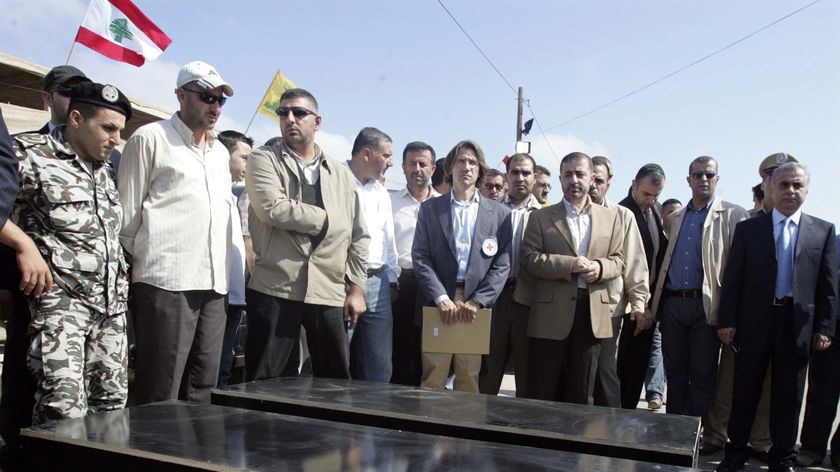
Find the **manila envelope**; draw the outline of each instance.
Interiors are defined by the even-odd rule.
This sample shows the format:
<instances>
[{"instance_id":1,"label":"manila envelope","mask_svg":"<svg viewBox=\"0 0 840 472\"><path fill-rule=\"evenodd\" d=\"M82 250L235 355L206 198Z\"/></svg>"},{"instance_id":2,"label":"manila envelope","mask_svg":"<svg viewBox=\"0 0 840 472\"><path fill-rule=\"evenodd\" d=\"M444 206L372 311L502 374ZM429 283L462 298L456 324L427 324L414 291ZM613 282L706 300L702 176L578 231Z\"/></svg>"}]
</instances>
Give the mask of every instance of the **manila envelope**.
<instances>
[{"instance_id":1,"label":"manila envelope","mask_svg":"<svg viewBox=\"0 0 840 472\"><path fill-rule=\"evenodd\" d=\"M440 311L437 307L423 307L422 348L422 352L431 352L461 354L489 354L492 309L483 308L477 311L475 320L470 323L460 322L445 324L441 318Z\"/></svg>"}]
</instances>

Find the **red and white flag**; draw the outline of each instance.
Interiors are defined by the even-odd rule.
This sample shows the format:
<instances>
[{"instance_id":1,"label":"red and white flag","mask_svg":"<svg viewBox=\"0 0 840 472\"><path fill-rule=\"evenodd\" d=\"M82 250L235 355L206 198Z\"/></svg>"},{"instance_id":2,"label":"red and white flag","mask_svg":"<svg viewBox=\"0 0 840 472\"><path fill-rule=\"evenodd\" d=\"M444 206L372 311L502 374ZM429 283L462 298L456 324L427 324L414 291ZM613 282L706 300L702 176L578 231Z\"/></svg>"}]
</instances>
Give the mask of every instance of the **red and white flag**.
<instances>
[{"instance_id":1,"label":"red and white flag","mask_svg":"<svg viewBox=\"0 0 840 472\"><path fill-rule=\"evenodd\" d=\"M171 44L171 39L151 21L129 0L92 0L80 26L75 41L84 45L111 59L128 63L139 67L147 60L154 60Z\"/></svg>"}]
</instances>

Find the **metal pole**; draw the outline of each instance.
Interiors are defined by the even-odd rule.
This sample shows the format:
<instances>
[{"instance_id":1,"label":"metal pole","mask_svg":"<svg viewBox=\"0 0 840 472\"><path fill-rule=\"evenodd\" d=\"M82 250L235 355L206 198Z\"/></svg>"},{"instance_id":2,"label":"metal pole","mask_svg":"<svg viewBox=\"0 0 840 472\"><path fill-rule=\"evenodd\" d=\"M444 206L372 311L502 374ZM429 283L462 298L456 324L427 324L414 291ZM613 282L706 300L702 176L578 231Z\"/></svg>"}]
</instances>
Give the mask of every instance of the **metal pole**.
<instances>
[{"instance_id":1,"label":"metal pole","mask_svg":"<svg viewBox=\"0 0 840 472\"><path fill-rule=\"evenodd\" d=\"M517 112L516 137L516 142L520 142L522 139L522 131L523 123L522 119L523 115L524 93L524 89L521 85L518 89Z\"/></svg>"}]
</instances>

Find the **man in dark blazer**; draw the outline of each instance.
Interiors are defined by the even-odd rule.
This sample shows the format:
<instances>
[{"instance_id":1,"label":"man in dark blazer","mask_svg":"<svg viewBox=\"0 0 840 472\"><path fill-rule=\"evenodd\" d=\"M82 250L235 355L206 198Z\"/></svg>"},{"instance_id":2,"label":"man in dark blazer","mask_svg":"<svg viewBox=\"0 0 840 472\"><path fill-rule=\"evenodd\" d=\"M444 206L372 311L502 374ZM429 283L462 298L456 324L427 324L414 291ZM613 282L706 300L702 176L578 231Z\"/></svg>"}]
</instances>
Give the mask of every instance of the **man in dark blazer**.
<instances>
[{"instance_id":1,"label":"man in dark blazer","mask_svg":"<svg viewBox=\"0 0 840 472\"><path fill-rule=\"evenodd\" d=\"M459 143L450 151L445 160L445 180L452 185L452 192L424 201L420 209L412 249L413 269L417 280L419 306L438 306L445 322L471 322L479 308L491 308L503 289L508 276L510 265L509 248L512 236L510 211L496 202L480 197L477 186L484 174L486 165L483 153L477 143L467 140ZM422 386L442 389L449 374L450 365L454 360L455 389L478 393L478 378L481 366L481 354L422 353ZM418 318L423 308L418 307Z\"/></svg>"},{"instance_id":2,"label":"man in dark blazer","mask_svg":"<svg viewBox=\"0 0 840 472\"><path fill-rule=\"evenodd\" d=\"M658 164L647 164L640 168L634 179L628 196L618 204L627 208L633 213L642 239L649 276L648 284L652 293L654 282L662 265L668 242L665 236L660 210L657 200L665 185L665 175L663 169ZM641 391L645 380L653 339L654 329L647 329L639 332L636 328L636 322L629 314L625 314L618 347L617 370L620 381L621 399L621 407L627 409L635 409L639 401ZM648 307L648 318L653 317Z\"/></svg>"},{"instance_id":3,"label":"man in dark blazer","mask_svg":"<svg viewBox=\"0 0 840 472\"><path fill-rule=\"evenodd\" d=\"M723 472L740 470L749 456L747 444L768 363L771 367L770 433L773 447L769 451L770 471L793 471L799 416L810 349L821 351L829 347L834 333L837 304L837 251L834 225L801 212L800 208L808 191L809 176L805 167L797 163L785 163L775 170L771 182L774 211L737 224L723 280L719 310L718 334L722 342L736 351L734 369L733 400L728 430L730 441L725 450L725 457L716 470Z\"/></svg>"}]
</instances>

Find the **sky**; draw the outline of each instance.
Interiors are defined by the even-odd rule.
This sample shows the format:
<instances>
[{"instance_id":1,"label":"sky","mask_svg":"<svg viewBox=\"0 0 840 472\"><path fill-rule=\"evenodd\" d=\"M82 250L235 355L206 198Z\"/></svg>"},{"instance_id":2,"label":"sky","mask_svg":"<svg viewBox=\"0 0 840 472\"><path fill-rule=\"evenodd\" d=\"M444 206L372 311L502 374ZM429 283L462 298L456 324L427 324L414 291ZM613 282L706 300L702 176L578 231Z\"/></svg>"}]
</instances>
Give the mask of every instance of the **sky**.
<instances>
[{"instance_id":1,"label":"sky","mask_svg":"<svg viewBox=\"0 0 840 472\"><path fill-rule=\"evenodd\" d=\"M352 141L362 127L375 126L392 136L394 144L394 166L386 175L390 187L402 185L401 151L408 142L419 140L430 143L442 158L460 139L475 139L483 149L491 166L501 167L502 156L514 153L516 124L516 87L523 86L528 104L524 116L538 121L527 138L537 162L554 171L551 201L560 201L559 160L570 151L609 156L616 168L608 199L622 200L638 168L651 161L663 166L668 180L660 200L673 197L685 202L691 195L686 181L690 160L704 154L719 161L719 196L751 209L751 187L759 182L758 163L770 153L787 151L809 167L813 178L803 211L840 224L839 193L834 185L840 165L840 0L822 0L731 47L636 94L572 122L565 122L670 74L808 5L814 0L691 0L577 1L441 0L504 77L495 71L437 1L215 1L135 0L135 4L173 40L161 57L139 68L108 59L78 44L69 60L98 82L111 83L129 95L173 112L178 106L173 92L179 67L192 60L202 60L213 65L236 92L224 108L217 130L245 130L277 68L317 97L324 122L315 139L331 157L348 159ZM0 51L49 67L65 63L88 2L79 0L5 0L0 26ZM279 134L279 125L258 114L247 133L260 142Z\"/></svg>"}]
</instances>

